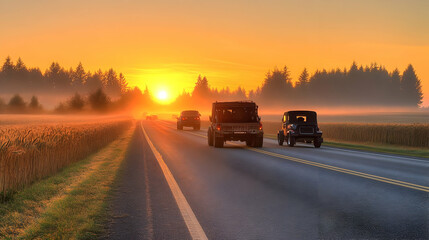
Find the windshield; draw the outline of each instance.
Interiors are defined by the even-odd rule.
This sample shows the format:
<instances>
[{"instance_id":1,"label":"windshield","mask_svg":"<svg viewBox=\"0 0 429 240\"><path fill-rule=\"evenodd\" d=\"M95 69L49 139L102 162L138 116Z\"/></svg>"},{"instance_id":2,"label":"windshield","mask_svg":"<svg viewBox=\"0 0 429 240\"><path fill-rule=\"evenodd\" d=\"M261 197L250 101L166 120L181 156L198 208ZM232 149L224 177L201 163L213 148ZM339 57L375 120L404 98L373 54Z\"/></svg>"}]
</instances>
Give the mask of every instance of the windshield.
<instances>
[{"instance_id":1,"label":"windshield","mask_svg":"<svg viewBox=\"0 0 429 240\"><path fill-rule=\"evenodd\" d=\"M289 116L288 119L289 123L317 123L317 117L316 113L312 112L289 112Z\"/></svg>"},{"instance_id":2,"label":"windshield","mask_svg":"<svg viewBox=\"0 0 429 240\"><path fill-rule=\"evenodd\" d=\"M230 123L258 122L259 120L255 107L224 107L220 108L215 109L215 116L216 122L232 122Z\"/></svg>"}]
</instances>

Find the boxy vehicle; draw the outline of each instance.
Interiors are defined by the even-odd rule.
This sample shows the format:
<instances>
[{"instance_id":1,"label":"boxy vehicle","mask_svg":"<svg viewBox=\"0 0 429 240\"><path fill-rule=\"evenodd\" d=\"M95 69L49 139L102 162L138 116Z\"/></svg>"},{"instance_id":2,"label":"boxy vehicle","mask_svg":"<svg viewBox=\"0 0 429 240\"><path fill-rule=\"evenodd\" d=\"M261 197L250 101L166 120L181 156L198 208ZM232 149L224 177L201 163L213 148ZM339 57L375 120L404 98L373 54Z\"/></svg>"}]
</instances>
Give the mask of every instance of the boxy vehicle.
<instances>
[{"instance_id":1,"label":"boxy vehicle","mask_svg":"<svg viewBox=\"0 0 429 240\"><path fill-rule=\"evenodd\" d=\"M289 111L285 112L282 118L282 129L278 132L277 137L279 145L283 145L283 141L287 141L288 146L292 147L298 142L312 142L316 148L320 148L320 147L323 142L322 133L318 126L317 120L317 116L316 112L312 111Z\"/></svg>"},{"instance_id":2,"label":"boxy vehicle","mask_svg":"<svg viewBox=\"0 0 429 240\"><path fill-rule=\"evenodd\" d=\"M263 130L260 117L258 115L258 107L255 102L249 101L238 101L236 102L216 102L212 104L212 113L209 118L211 123L208 129L208 145L219 148L223 147L225 141L246 141L247 146L258 147L263 147Z\"/></svg>"},{"instance_id":3,"label":"boxy vehicle","mask_svg":"<svg viewBox=\"0 0 429 240\"><path fill-rule=\"evenodd\" d=\"M177 129L179 130L183 130L183 127L193 127L194 130L200 130L201 122L200 118L201 114L198 111L194 110L185 110L187 111L182 111L180 115L177 119Z\"/></svg>"}]
</instances>

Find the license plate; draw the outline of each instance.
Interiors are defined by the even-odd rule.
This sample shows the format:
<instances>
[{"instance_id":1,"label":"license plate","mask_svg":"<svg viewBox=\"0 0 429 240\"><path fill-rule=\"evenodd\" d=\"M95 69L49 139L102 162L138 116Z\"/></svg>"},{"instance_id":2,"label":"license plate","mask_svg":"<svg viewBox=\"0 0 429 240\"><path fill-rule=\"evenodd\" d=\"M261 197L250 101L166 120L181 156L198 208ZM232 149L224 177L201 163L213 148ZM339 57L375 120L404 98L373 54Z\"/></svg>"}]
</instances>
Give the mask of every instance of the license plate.
<instances>
[{"instance_id":1,"label":"license plate","mask_svg":"<svg viewBox=\"0 0 429 240\"><path fill-rule=\"evenodd\" d=\"M246 134L246 132L240 131L238 132L234 132L234 134Z\"/></svg>"}]
</instances>

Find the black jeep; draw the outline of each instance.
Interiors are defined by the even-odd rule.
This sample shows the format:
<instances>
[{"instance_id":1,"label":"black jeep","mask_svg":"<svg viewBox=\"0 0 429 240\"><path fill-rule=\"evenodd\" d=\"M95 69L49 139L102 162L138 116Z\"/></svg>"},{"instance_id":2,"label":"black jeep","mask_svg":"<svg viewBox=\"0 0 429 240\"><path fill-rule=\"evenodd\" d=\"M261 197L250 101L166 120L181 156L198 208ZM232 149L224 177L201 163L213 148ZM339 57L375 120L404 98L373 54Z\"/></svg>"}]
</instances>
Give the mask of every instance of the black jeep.
<instances>
[{"instance_id":1,"label":"black jeep","mask_svg":"<svg viewBox=\"0 0 429 240\"><path fill-rule=\"evenodd\" d=\"M200 130L201 122L200 118L201 114L198 111L194 110L189 110L185 111L182 111L179 117L177 117L177 129L179 130L183 130L183 127L193 127L194 130Z\"/></svg>"},{"instance_id":2,"label":"black jeep","mask_svg":"<svg viewBox=\"0 0 429 240\"><path fill-rule=\"evenodd\" d=\"M223 147L225 141L246 141L247 146L258 147L263 147L263 131L258 114L258 106L253 101L240 101L236 102L215 102L212 106L212 114L209 119L211 123L208 129L208 146Z\"/></svg>"},{"instance_id":3,"label":"black jeep","mask_svg":"<svg viewBox=\"0 0 429 240\"><path fill-rule=\"evenodd\" d=\"M279 145L283 145L283 143L286 139L288 146L292 147L298 142L305 142L307 143L312 142L316 148L320 148L323 141L322 134L318 126L317 121L317 116L316 112L312 111L289 111L284 113L282 120L282 130L279 131L277 135L278 143Z\"/></svg>"}]
</instances>

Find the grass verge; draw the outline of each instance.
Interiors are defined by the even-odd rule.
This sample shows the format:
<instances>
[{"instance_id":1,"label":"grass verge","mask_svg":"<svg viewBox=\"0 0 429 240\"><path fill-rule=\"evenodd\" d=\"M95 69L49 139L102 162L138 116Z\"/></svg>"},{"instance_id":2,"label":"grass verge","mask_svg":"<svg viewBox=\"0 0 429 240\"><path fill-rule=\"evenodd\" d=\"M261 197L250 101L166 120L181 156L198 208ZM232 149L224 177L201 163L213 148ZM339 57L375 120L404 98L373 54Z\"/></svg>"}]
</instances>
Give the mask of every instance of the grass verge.
<instances>
[{"instance_id":1,"label":"grass verge","mask_svg":"<svg viewBox=\"0 0 429 240\"><path fill-rule=\"evenodd\" d=\"M0 239L93 239L103 231L103 225L106 215L107 205L106 201L111 187L116 177L116 172L126 153L134 128L132 128L119 138L97 153L66 168L57 174L35 183L19 192L6 202L0 204Z\"/></svg>"},{"instance_id":2,"label":"grass verge","mask_svg":"<svg viewBox=\"0 0 429 240\"><path fill-rule=\"evenodd\" d=\"M393 154L408 156L418 157L429 158L429 149L423 148L408 147L392 145L369 143L344 142L338 142L334 140L326 139L322 145L341 148L348 149L368 151L373 152ZM275 135L267 134L266 137L277 140L277 137Z\"/></svg>"}]
</instances>

